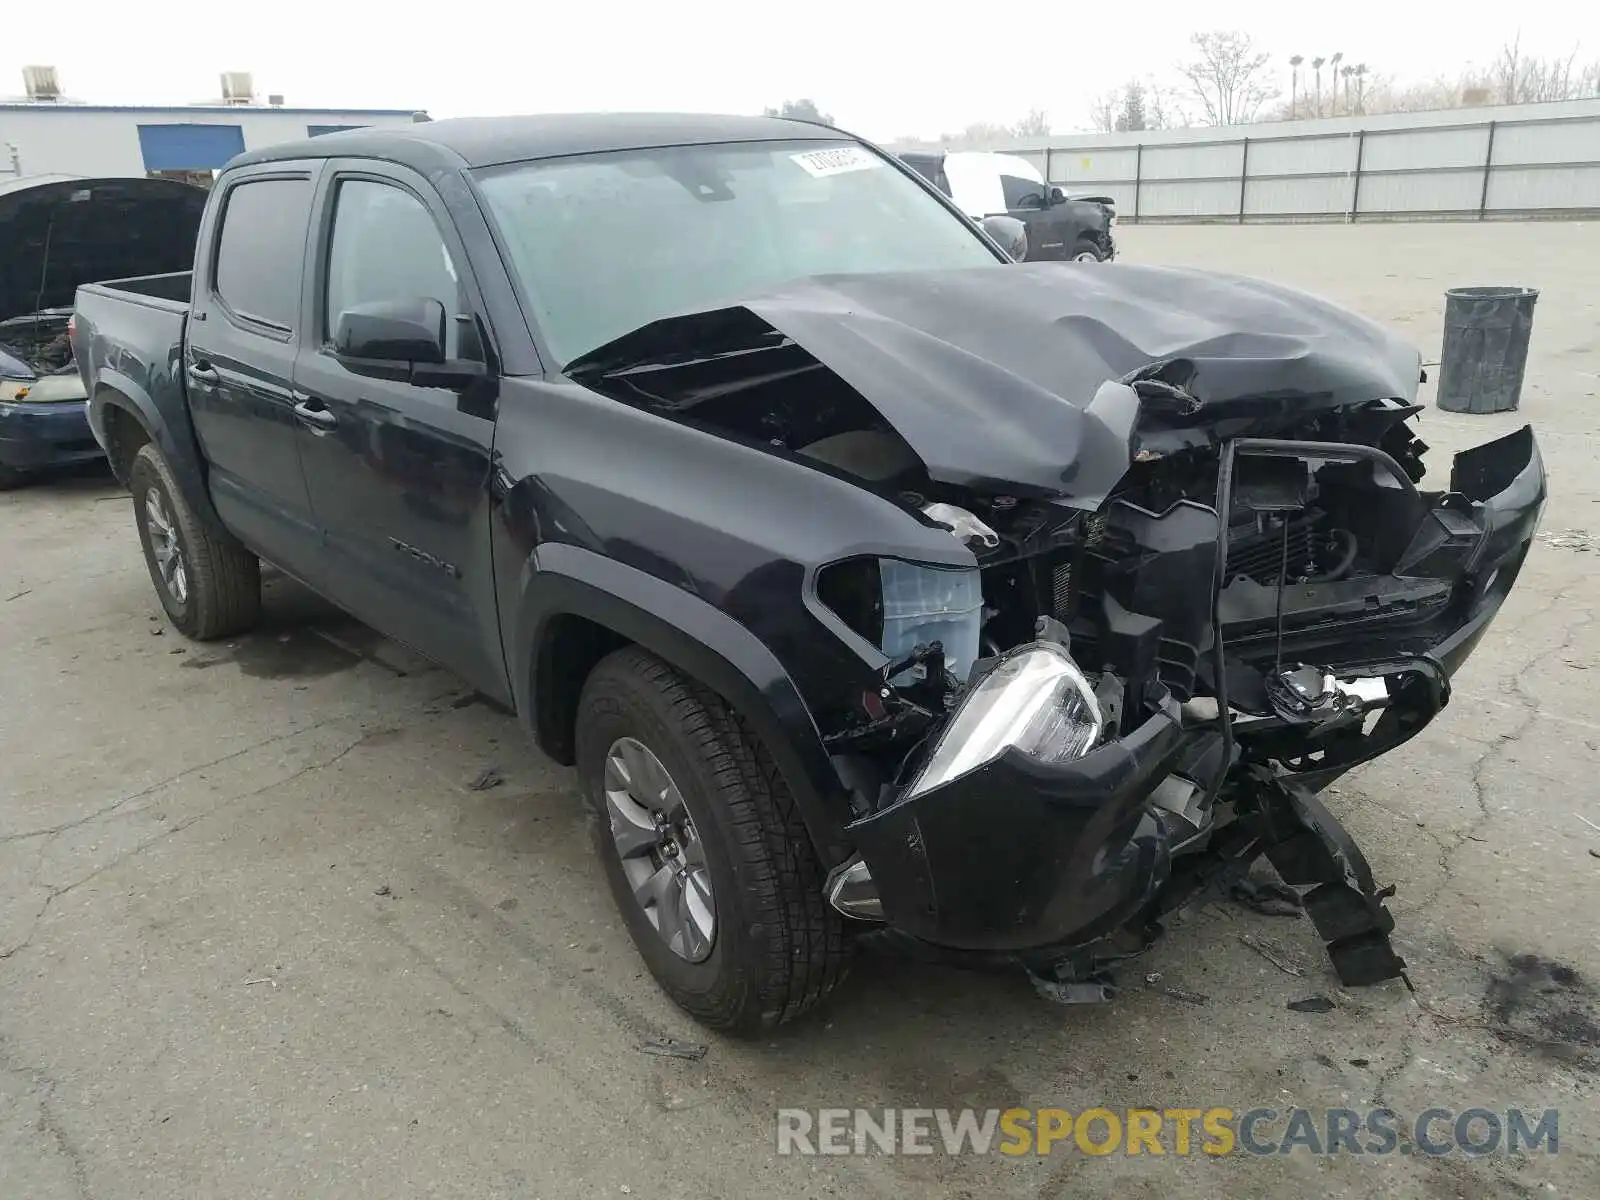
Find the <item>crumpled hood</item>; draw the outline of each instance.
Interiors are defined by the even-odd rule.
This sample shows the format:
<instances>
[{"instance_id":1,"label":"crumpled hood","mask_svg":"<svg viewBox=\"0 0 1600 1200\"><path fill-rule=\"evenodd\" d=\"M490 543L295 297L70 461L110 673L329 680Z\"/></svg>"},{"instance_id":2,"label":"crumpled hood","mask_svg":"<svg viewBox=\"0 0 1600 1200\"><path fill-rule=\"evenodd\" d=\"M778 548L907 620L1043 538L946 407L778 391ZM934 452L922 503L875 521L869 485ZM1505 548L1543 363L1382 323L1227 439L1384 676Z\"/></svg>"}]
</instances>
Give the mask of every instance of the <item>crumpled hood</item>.
<instances>
[{"instance_id":1,"label":"crumpled hood","mask_svg":"<svg viewBox=\"0 0 1600 1200\"><path fill-rule=\"evenodd\" d=\"M203 189L174 180L127 178L81 178L57 175L29 177L0 184L0 320L48 309L71 307L78 286L103 280L187 270L191 268L200 219L209 194Z\"/></svg>"},{"instance_id":2,"label":"crumpled hood","mask_svg":"<svg viewBox=\"0 0 1600 1200\"><path fill-rule=\"evenodd\" d=\"M872 404L917 453L933 478L960 485L1008 483L1059 495L1103 491L1128 465L1103 461L1107 446L1128 440L1100 416L1138 399L1114 381L1163 360L1187 359L1196 367L1188 388L1203 404L1191 415L1141 406L1133 447L1160 452L1237 436L1269 435L1315 411L1386 398L1413 400L1420 378L1419 353L1386 328L1318 297L1259 279L1181 268L1108 264L1031 263L952 271L815 277L742 301L740 307L656 321L568 365L573 378L666 358L729 351L728 330L749 324L741 308L802 347Z\"/></svg>"}]
</instances>

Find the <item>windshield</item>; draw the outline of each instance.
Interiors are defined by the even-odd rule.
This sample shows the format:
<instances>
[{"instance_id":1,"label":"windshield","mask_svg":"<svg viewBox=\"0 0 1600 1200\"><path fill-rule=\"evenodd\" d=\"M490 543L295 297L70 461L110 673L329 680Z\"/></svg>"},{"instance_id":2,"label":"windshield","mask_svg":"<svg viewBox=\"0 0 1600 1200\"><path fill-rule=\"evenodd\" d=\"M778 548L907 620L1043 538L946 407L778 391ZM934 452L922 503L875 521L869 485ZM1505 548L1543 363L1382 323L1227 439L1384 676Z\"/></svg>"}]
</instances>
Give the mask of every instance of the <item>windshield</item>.
<instances>
[{"instance_id":1,"label":"windshield","mask_svg":"<svg viewBox=\"0 0 1600 1200\"><path fill-rule=\"evenodd\" d=\"M912 179L855 142L796 141L674 147L520 164L478 172L477 179L506 245L532 313L562 364L659 318L725 307L746 296L799 278L829 273L867 273L1001 264L986 245Z\"/></svg>"}]
</instances>

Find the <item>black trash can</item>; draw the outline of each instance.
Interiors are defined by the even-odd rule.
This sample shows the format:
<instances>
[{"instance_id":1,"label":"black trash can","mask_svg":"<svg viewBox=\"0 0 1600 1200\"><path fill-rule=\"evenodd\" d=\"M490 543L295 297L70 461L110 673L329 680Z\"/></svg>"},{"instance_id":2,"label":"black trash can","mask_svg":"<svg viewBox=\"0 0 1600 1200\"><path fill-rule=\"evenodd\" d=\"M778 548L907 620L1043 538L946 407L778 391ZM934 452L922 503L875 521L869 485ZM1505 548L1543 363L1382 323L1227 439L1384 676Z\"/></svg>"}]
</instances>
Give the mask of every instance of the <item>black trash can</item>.
<instances>
[{"instance_id":1,"label":"black trash can","mask_svg":"<svg viewBox=\"0 0 1600 1200\"><path fill-rule=\"evenodd\" d=\"M1517 287L1469 287L1446 291L1445 327L1436 401L1438 408L1451 412L1488 413L1512 411L1518 409L1528 353L1537 289Z\"/></svg>"}]
</instances>

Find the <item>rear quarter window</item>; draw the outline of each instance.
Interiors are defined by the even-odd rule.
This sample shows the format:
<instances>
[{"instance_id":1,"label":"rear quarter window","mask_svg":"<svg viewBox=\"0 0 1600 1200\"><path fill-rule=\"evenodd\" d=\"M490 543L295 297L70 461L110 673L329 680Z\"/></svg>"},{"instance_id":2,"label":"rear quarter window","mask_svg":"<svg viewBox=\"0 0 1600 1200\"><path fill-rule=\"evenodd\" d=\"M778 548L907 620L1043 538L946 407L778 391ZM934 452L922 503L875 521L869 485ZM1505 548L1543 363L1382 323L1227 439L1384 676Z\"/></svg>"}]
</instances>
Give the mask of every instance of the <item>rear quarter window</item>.
<instances>
[{"instance_id":1,"label":"rear quarter window","mask_svg":"<svg viewBox=\"0 0 1600 1200\"><path fill-rule=\"evenodd\" d=\"M293 331L299 314L304 253L311 208L312 186L310 179L275 179L246 180L232 186L225 196L221 229L217 242L213 279L213 290L232 315L282 330Z\"/></svg>"}]
</instances>

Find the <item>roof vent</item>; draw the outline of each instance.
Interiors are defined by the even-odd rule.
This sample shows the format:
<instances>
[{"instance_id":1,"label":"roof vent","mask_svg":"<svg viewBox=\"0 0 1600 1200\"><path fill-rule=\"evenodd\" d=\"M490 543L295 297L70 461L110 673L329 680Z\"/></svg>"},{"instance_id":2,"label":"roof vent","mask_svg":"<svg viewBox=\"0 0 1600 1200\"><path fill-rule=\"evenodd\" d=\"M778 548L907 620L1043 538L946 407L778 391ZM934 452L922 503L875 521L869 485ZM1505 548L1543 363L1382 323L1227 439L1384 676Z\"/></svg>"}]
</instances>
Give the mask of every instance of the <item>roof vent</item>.
<instances>
[{"instance_id":1,"label":"roof vent","mask_svg":"<svg viewBox=\"0 0 1600 1200\"><path fill-rule=\"evenodd\" d=\"M253 82L250 72L224 72L221 76L223 103L227 105L248 105L254 102Z\"/></svg>"},{"instance_id":2,"label":"roof vent","mask_svg":"<svg viewBox=\"0 0 1600 1200\"><path fill-rule=\"evenodd\" d=\"M23 73L27 97L30 101L51 102L57 101L62 97L58 76L54 66L24 66Z\"/></svg>"},{"instance_id":3,"label":"roof vent","mask_svg":"<svg viewBox=\"0 0 1600 1200\"><path fill-rule=\"evenodd\" d=\"M282 107L284 104L284 96L281 94L268 94L268 104L273 107Z\"/></svg>"}]
</instances>

